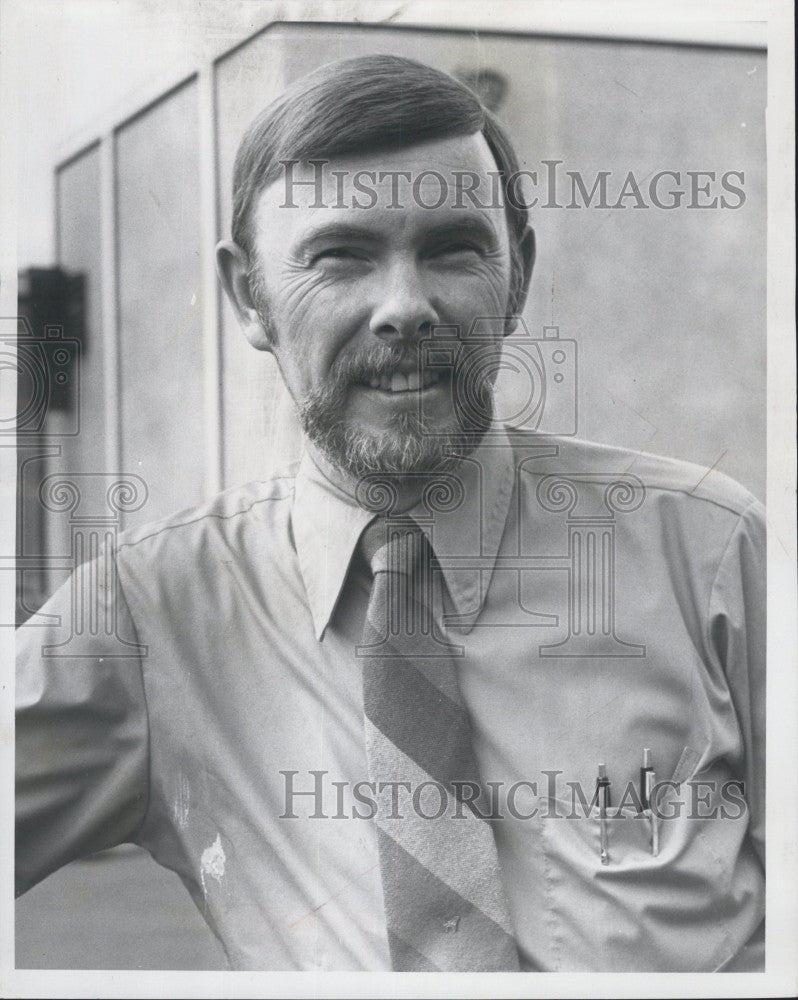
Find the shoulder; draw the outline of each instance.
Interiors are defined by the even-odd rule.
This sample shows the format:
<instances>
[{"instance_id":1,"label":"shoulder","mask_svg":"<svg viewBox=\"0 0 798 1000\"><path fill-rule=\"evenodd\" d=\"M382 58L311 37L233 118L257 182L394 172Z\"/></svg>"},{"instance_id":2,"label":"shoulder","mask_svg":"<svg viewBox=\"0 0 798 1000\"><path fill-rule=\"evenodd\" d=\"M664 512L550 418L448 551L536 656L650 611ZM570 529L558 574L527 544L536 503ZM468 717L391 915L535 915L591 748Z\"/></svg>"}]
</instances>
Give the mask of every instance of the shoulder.
<instances>
[{"instance_id":1,"label":"shoulder","mask_svg":"<svg viewBox=\"0 0 798 1000\"><path fill-rule=\"evenodd\" d=\"M708 512L715 511L721 519L725 513L735 520L745 514L761 515L762 505L745 487L716 469L669 457L607 445L576 438L549 437L536 440L528 434L511 433L510 438L516 453L516 463L526 448L530 453L529 461L521 460L524 475L539 479L553 475L565 477L575 483L581 482L585 489L599 488L605 491L614 481L642 490L647 500ZM547 444L554 453L534 458L534 448Z\"/></svg>"},{"instance_id":2,"label":"shoulder","mask_svg":"<svg viewBox=\"0 0 798 1000\"><path fill-rule=\"evenodd\" d=\"M294 463L267 480L253 482L223 491L201 505L185 509L161 519L121 532L116 549L123 555L149 551L164 547L193 549L211 536L236 535L252 524L276 527L285 516L294 496L298 463Z\"/></svg>"}]
</instances>

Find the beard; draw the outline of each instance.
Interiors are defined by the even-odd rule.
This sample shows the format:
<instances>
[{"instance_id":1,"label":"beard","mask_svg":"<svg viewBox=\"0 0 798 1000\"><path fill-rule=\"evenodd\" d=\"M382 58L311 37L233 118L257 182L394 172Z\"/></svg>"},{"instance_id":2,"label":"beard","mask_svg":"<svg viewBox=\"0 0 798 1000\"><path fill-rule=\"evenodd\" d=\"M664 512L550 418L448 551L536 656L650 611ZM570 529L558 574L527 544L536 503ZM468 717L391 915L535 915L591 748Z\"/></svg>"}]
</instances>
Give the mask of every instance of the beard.
<instances>
[{"instance_id":1,"label":"beard","mask_svg":"<svg viewBox=\"0 0 798 1000\"><path fill-rule=\"evenodd\" d=\"M459 390L458 365L446 374L444 388L455 394L451 420L448 425L429 421L422 408L397 414L390 428L377 431L349 422L345 416L348 395L352 387L397 371L402 363L417 356L417 347L381 344L336 360L325 383L297 402L298 415L305 434L335 467L354 478L378 474L394 476L446 470L473 451L492 422L493 410L493 375L486 372L484 378L470 381L467 393Z\"/></svg>"}]
</instances>

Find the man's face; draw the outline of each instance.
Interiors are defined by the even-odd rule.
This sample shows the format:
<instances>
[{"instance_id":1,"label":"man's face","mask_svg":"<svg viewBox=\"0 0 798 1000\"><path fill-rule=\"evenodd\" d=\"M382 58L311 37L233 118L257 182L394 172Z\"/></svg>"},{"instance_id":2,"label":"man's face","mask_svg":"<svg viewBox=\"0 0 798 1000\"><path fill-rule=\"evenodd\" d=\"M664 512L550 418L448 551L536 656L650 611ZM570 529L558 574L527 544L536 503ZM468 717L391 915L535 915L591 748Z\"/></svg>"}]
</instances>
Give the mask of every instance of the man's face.
<instances>
[{"instance_id":1,"label":"man's face","mask_svg":"<svg viewBox=\"0 0 798 1000\"><path fill-rule=\"evenodd\" d=\"M388 154L367 154L328 162L322 171L322 199L313 184L289 186L283 177L263 192L254 211L255 300L270 330L273 351L309 439L337 469L356 477L370 472L401 473L437 468L444 463L461 428L454 396L458 384L449 371L420 365L420 343L430 337L433 325L455 326L465 335L477 317L505 317L512 271L506 216L500 205L482 209L454 196L456 171L481 174L479 202L487 202L496 165L482 134L417 145ZM471 417L484 428L489 420L490 375L469 385L479 398ZM376 204L367 208L352 207L352 198L365 205L374 200L354 187L358 173L376 191ZM441 207L425 208L441 200L441 183L431 172L412 188L422 171L435 171L446 179L450 192ZM297 165L292 180L314 181L318 175L310 165ZM403 178L396 187L400 170L410 173L411 181Z\"/></svg>"}]
</instances>

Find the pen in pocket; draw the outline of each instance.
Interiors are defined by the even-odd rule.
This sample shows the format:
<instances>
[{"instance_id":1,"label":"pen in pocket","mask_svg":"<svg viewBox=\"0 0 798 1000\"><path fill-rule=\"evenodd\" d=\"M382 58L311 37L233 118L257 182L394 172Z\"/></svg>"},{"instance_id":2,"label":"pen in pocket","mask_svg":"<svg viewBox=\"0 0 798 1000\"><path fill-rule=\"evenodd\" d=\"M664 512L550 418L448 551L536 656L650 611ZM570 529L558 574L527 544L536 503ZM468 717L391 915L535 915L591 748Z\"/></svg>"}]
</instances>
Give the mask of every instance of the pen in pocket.
<instances>
[{"instance_id":1,"label":"pen in pocket","mask_svg":"<svg viewBox=\"0 0 798 1000\"><path fill-rule=\"evenodd\" d=\"M598 802L600 825L600 862L605 865L609 864L607 826L607 811L610 806L610 783L607 776L605 763L598 766L598 774L596 788L596 797Z\"/></svg>"},{"instance_id":2,"label":"pen in pocket","mask_svg":"<svg viewBox=\"0 0 798 1000\"><path fill-rule=\"evenodd\" d=\"M651 753L650 748L644 748L643 753L643 763L640 772L640 795L643 811L650 809L651 790L654 782L654 772L651 766Z\"/></svg>"},{"instance_id":3,"label":"pen in pocket","mask_svg":"<svg viewBox=\"0 0 798 1000\"><path fill-rule=\"evenodd\" d=\"M640 796L644 815L648 817L651 833L651 851L653 856L657 856L659 851L659 842L658 819L651 805L651 798L656 779L654 770L651 763L651 753L650 748L643 748L643 762L640 771Z\"/></svg>"}]
</instances>

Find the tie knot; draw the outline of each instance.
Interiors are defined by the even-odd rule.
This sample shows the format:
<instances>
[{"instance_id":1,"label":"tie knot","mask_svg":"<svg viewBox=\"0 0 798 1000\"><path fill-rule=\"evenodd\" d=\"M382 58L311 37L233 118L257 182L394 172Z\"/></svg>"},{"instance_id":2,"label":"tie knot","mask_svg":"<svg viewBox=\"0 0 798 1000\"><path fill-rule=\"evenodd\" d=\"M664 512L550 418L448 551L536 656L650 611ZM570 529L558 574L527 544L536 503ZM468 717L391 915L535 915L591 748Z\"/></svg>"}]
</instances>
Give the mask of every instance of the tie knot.
<instances>
[{"instance_id":1,"label":"tie knot","mask_svg":"<svg viewBox=\"0 0 798 1000\"><path fill-rule=\"evenodd\" d=\"M373 574L383 571L411 576L422 563L422 554L428 555L429 547L426 537L418 525L409 518L407 522L378 518L365 529L360 539L360 547L370 566Z\"/></svg>"}]
</instances>

